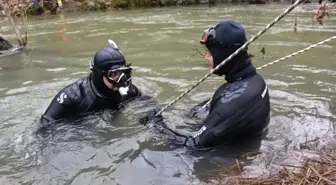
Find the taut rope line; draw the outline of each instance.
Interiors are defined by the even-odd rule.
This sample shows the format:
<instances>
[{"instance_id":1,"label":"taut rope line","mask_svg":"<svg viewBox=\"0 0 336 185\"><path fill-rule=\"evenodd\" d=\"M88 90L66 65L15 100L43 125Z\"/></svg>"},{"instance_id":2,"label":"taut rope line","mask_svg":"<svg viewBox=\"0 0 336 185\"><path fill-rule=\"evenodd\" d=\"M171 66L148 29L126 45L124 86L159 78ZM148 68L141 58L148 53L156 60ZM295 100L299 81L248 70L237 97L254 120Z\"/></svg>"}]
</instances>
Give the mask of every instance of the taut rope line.
<instances>
[{"instance_id":1,"label":"taut rope line","mask_svg":"<svg viewBox=\"0 0 336 185\"><path fill-rule=\"evenodd\" d=\"M173 104L180 99L205 80L215 71L219 69L221 67L227 62L237 55L240 51L244 50L247 46L258 38L270 28L283 18L286 15L290 12L296 7L306 1L307 0L298 0L293 4L281 14L277 17L263 29L260 31L253 37L251 39L238 49L236 51L223 61L215 68L211 72L207 74L195 84L193 85L174 100L170 103L161 109L156 115L156 116L162 113L162 112Z\"/></svg>"}]
</instances>

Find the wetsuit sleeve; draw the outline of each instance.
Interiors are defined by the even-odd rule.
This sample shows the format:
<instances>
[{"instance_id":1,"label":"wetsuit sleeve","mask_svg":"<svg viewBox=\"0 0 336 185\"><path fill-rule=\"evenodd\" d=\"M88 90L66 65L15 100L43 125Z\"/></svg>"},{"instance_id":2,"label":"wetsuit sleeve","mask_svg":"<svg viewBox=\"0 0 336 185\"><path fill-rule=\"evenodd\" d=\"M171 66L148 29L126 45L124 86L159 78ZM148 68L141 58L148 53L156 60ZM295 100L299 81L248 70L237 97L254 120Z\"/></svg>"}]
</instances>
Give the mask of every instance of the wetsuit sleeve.
<instances>
[{"instance_id":1,"label":"wetsuit sleeve","mask_svg":"<svg viewBox=\"0 0 336 185\"><path fill-rule=\"evenodd\" d=\"M161 110L156 108L150 111L149 112L147 116L144 120L140 120L141 123L146 124L150 126L151 127L153 127L160 132L164 134L171 140L175 143L173 144L181 145L185 145L187 141L188 137L188 135L187 134L183 134L176 130L167 126L163 119L162 115L156 116L155 115Z\"/></svg>"},{"instance_id":2,"label":"wetsuit sleeve","mask_svg":"<svg viewBox=\"0 0 336 185\"><path fill-rule=\"evenodd\" d=\"M76 107L71 98L65 90L62 90L55 96L47 109L43 115L42 115L40 120L42 124L46 125L62 119L66 117L70 116L74 114L76 110Z\"/></svg>"},{"instance_id":3,"label":"wetsuit sleeve","mask_svg":"<svg viewBox=\"0 0 336 185\"><path fill-rule=\"evenodd\" d=\"M6 39L0 38L0 50L7 50L13 48L13 47Z\"/></svg>"},{"instance_id":4,"label":"wetsuit sleeve","mask_svg":"<svg viewBox=\"0 0 336 185\"><path fill-rule=\"evenodd\" d=\"M172 128L165 123L161 115L157 116L154 115L158 112L159 112L159 109L155 109L151 111L150 111L148 115L148 119L149 117L151 121L149 126L153 127L161 133L165 134L174 144L186 146L198 150L203 150L210 149L210 145L214 144L214 143L209 144L208 142L213 142L214 140L212 137L211 127L210 129L208 125L214 125L219 122L220 122L221 118L217 113L211 113L204 122L204 123L200 130L194 133L188 132L183 132L183 131Z\"/></svg>"}]
</instances>

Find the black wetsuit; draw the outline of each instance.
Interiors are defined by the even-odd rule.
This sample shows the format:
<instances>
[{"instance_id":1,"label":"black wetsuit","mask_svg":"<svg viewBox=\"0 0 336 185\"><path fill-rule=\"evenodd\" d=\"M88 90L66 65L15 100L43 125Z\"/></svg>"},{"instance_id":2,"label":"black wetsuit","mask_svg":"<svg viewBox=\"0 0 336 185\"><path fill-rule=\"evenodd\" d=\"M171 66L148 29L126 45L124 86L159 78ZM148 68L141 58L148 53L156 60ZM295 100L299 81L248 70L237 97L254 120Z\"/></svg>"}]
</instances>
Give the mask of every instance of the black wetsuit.
<instances>
[{"instance_id":1,"label":"black wetsuit","mask_svg":"<svg viewBox=\"0 0 336 185\"><path fill-rule=\"evenodd\" d=\"M8 41L1 37L0 38L0 51L3 50L8 50L14 47L8 42Z\"/></svg>"},{"instance_id":2,"label":"black wetsuit","mask_svg":"<svg viewBox=\"0 0 336 185\"><path fill-rule=\"evenodd\" d=\"M117 92L108 96L101 94L99 90L94 86L91 79L91 72L88 77L80 79L64 88L56 95L47 109L40 119L43 124L48 124L61 119L72 116L81 115L91 112L100 110L109 109L117 110L122 102L124 102L141 95L141 93L135 85L131 85L127 95L123 97Z\"/></svg>"},{"instance_id":3,"label":"black wetsuit","mask_svg":"<svg viewBox=\"0 0 336 185\"><path fill-rule=\"evenodd\" d=\"M204 125L198 132L186 134L170 128L163 122L163 118L160 116L155 117L154 115L158 112L158 108L150 113L154 123L153 125L161 131L169 136L169 138L173 140L175 144L180 144L191 147L195 149L204 149L213 148L237 137L242 138L240 137L255 135L262 133L268 125L270 120L270 101L267 87L262 77L256 73L256 70L250 62L246 62L247 66L240 70L233 73L228 73L225 78L227 82L217 89L212 98L210 105L209 114L204 121ZM197 109L192 114L197 114Z\"/></svg>"}]
</instances>

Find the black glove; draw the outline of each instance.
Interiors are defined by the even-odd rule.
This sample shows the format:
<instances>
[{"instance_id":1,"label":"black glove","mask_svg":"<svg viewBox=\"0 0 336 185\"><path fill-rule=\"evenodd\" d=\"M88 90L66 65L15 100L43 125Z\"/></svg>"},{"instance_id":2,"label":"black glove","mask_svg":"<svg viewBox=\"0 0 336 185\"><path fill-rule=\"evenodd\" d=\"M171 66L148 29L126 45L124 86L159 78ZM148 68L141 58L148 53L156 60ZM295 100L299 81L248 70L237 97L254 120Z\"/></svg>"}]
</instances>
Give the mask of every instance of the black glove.
<instances>
[{"instance_id":1,"label":"black glove","mask_svg":"<svg viewBox=\"0 0 336 185\"><path fill-rule=\"evenodd\" d=\"M154 109L153 109L148 112L146 117L139 121L141 122L141 123L145 125L149 123L151 121L155 122L153 123L156 124L157 124L161 122L161 123L163 122L163 118L161 114L157 115L159 116L154 116L162 109L156 108Z\"/></svg>"},{"instance_id":2,"label":"black glove","mask_svg":"<svg viewBox=\"0 0 336 185\"><path fill-rule=\"evenodd\" d=\"M189 116L193 118L196 118L204 120L208 115L208 112L210 108L210 107L209 103L207 106L203 107L210 99L205 101L204 101L200 103L191 109L189 113Z\"/></svg>"}]
</instances>

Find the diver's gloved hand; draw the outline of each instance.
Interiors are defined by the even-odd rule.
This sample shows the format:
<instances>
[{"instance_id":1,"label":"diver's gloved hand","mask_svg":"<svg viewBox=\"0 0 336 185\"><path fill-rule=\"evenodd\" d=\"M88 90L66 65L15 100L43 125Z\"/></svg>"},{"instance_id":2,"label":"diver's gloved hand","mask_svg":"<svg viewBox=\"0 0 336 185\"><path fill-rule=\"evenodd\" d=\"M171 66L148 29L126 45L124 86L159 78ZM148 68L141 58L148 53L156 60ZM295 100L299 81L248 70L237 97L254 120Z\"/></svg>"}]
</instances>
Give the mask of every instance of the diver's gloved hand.
<instances>
[{"instance_id":1,"label":"diver's gloved hand","mask_svg":"<svg viewBox=\"0 0 336 185\"><path fill-rule=\"evenodd\" d=\"M202 119L204 120L208 115L208 112L210 108L210 106L208 103L207 105L205 104L209 102L210 99L206 100L193 107L189 112L188 116L195 118Z\"/></svg>"},{"instance_id":2,"label":"diver's gloved hand","mask_svg":"<svg viewBox=\"0 0 336 185\"><path fill-rule=\"evenodd\" d=\"M152 110L150 110L147 114L147 120L148 120L147 122L153 121L155 124L158 123L162 122L163 120L163 118L161 114L160 113L157 117L156 115L159 111L160 112L161 109L160 108L156 108Z\"/></svg>"},{"instance_id":3,"label":"diver's gloved hand","mask_svg":"<svg viewBox=\"0 0 336 185\"><path fill-rule=\"evenodd\" d=\"M154 122L154 124L162 123L163 122L163 118L161 114L160 113L157 117L156 114L162 109L156 108L154 109L153 109L148 112L146 117L142 120L141 119L141 123L145 125L152 121Z\"/></svg>"}]
</instances>

